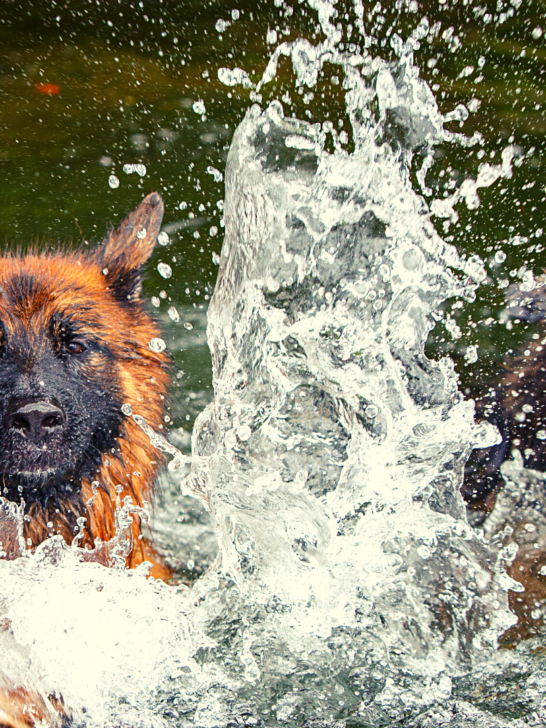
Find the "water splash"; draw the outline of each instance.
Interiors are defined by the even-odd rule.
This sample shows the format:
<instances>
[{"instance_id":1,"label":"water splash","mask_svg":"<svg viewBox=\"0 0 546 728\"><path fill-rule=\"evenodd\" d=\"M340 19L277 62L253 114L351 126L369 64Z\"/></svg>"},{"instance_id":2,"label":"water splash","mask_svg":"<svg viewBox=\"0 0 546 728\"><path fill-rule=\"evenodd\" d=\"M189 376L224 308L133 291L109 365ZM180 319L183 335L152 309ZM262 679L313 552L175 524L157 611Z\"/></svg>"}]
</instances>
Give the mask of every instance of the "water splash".
<instances>
[{"instance_id":1,"label":"water splash","mask_svg":"<svg viewBox=\"0 0 546 728\"><path fill-rule=\"evenodd\" d=\"M375 60L365 74L353 75L349 112L354 120L354 153L326 153L324 129L284 117L280 103L250 110L234 137L226 171L225 238L216 290L210 307L208 335L214 362L215 400L199 418L194 431L193 452L207 461L194 467L193 480L205 491L221 542L221 572L236 585L222 595L222 617L242 622L239 660L246 663L247 681L259 683L259 696L282 678L290 684L274 709L269 695L259 703L297 725L298 716L341 717L355 711L373 725L386 708L399 719L410 706L422 706L450 693L451 680L485 649L495 649L497 636L513 622L491 552L467 524L459 490L464 462L472 446L495 441L495 434L473 425L473 405L459 397L451 360L433 362L424 357L424 345L432 323L430 315L448 296L471 297L484 274L478 259L463 260L437 234L422 198L413 191L400 145L376 143L385 108L381 101L387 75L401 97L416 86L405 59L398 74ZM421 139L432 125L425 107L412 119L414 135ZM334 681L343 686L322 709L319 698ZM297 688L303 672L313 677L311 695ZM379 121L366 114L373 94L379 102ZM258 610L264 612L259 627L250 617ZM257 659L268 666L265 680Z\"/></svg>"},{"instance_id":2,"label":"water splash","mask_svg":"<svg viewBox=\"0 0 546 728\"><path fill-rule=\"evenodd\" d=\"M454 696L472 694L472 683L496 682L511 661L495 652L498 636L515 621L507 608L506 590L515 586L503 567L514 556L511 547L497 553L467 524L460 492L463 465L471 448L496 442L495 430L474 425L472 404L461 398L451 360L429 361L423 350L437 310L448 297L472 300L486 273L479 257L464 259L437 232L431 216L443 218L446 232L462 199L472 208L479 203L477 190L511 174L512 148L506 148L501 166L483 165L476 182L464 184L449 199L425 201L433 194L426 180L438 142L474 146L482 138L453 133L444 126L469 114L463 105L444 116L413 61L414 48L432 29L425 18L407 40L391 38L398 60L388 62L371 54L364 29L362 4L354 3L363 43L361 51L342 52L332 4L311 0L326 38L315 46L305 39L279 45L252 94L257 101L277 72L280 57L290 57L299 87L313 88L326 62L343 70L346 109L352 130L351 145L330 123L312 124L286 117L280 101L250 109L234 138L226 168L225 238L216 290L210 307L208 336L213 357L215 400L199 417L193 435L192 473L185 485L211 513L219 543L219 560L189 592L147 580L143 568L131 573L83 561L82 551L52 539L26 558L0 563L4 584L0 612L7 628L1 635L6 674L45 693L60 689L80 724L199 726L254 725L383 725L406 720L414 725L435 726L482 720L483 713ZM135 413L131 415L157 448L174 456L168 469L178 472L187 459ZM114 565L122 563L132 504L118 506L119 553ZM253 86L242 69L222 69L218 77L228 85ZM544 674L523 678L529 704L544 712L533 695ZM411 180L417 149L422 153L417 192ZM483 725L509 725L501 719L486 718ZM204 103L195 102L194 112L205 115Z\"/></svg>"}]
</instances>

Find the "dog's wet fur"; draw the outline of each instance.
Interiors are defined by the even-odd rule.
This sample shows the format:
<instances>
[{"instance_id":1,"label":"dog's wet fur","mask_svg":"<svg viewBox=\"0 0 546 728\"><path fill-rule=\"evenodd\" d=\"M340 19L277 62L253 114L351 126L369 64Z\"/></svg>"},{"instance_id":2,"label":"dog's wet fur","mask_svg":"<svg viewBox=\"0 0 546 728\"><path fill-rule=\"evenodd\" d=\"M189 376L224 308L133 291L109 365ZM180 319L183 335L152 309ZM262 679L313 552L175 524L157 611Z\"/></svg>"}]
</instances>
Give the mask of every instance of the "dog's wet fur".
<instances>
[{"instance_id":1,"label":"dog's wet fur","mask_svg":"<svg viewBox=\"0 0 546 728\"><path fill-rule=\"evenodd\" d=\"M150 498L162 458L130 416L122 414L122 404L128 404L154 428L162 426L169 363L164 353L153 352L148 343L161 334L141 301L141 269L153 251L163 216L163 204L158 193L152 193L98 246L91 250L18 253L8 253L0 258L0 496L25 506L24 540L32 548L58 533L70 544L77 533L81 545L92 550L98 537L104 543L115 535L115 505L129 496L134 506L142 507ZM139 516L133 514L132 548L127 560L129 567L151 558L157 577L166 575L141 532Z\"/></svg>"},{"instance_id":2,"label":"dog's wet fur","mask_svg":"<svg viewBox=\"0 0 546 728\"><path fill-rule=\"evenodd\" d=\"M162 458L133 418L121 410L125 403L157 431L162 428L168 379L168 357L150 348L150 341L161 334L146 310L140 296L142 268L154 250L163 215L161 195L152 192L98 247L73 251L58 249L51 252L5 253L0 259L0 484L3 505L0 509L0 540L5 558L20 554L21 540L14 537L13 524L6 516L13 502L24 509L23 547L33 549L52 536L59 535L69 544L76 538L90 558L105 563L104 551L97 547L116 536L116 508L121 504L134 506L129 534L125 539L127 567L134 567L146 560L152 563L151 576L168 579L170 573L142 533L138 508L149 507ZM27 728L38 725L67 725L71 722L60 697L47 696L10 682L10 676L0 676L0 728Z\"/></svg>"}]
</instances>

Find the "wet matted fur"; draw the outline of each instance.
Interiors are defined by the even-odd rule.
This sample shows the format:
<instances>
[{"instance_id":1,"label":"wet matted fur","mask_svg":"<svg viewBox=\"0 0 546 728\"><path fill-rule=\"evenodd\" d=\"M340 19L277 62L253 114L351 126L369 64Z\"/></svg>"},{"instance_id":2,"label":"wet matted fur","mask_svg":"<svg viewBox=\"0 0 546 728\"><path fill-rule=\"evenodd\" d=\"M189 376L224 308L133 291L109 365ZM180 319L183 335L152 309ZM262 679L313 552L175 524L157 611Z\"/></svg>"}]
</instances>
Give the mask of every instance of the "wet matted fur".
<instances>
[{"instance_id":1,"label":"wet matted fur","mask_svg":"<svg viewBox=\"0 0 546 728\"><path fill-rule=\"evenodd\" d=\"M164 210L160 194L152 193L98 246L92 250L9 253L0 258L0 491L6 500L25 503L24 539L31 549L57 533L70 544L79 532L80 545L92 550L97 539L108 542L115 534L116 506L128 497L139 508L150 501L162 457L132 418L122 413L122 404L129 404L154 429L161 428L168 378L168 357L150 348L149 342L160 335L157 326L146 312L141 297L141 270L154 249ZM134 513L130 533L132 545L126 564L132 568L147 559L153 563L152 575L165 578L168 573L141 532L141 519Z\"/></svg>"}]
</instances>

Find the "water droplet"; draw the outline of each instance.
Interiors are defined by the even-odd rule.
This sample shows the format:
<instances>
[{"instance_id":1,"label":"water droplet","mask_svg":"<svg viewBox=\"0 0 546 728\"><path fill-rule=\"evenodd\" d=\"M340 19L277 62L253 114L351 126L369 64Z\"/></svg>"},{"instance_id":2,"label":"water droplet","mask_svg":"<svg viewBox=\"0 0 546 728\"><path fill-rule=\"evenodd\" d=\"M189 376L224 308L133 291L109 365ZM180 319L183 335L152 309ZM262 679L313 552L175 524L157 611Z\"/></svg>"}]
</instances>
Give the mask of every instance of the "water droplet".
<instances>
[{"instance_id":1,"label":"water droplet","mask_svg":"<svg viewBox=\"0 0 546 728\"><path fill-rule=\"evenodd\" d=\"M120 183L119 178L115 175L110 175L108 179L108 183L110 187L110 188L115 189L119 187Z\"/></svg>"},{"instance_id":2,"label":"water droplet","mask_svg":"<svg viewBox=\"0 0 546 728\"><path fill-rule=\"evenodd\" d=\"M194 102L192 106L193 111L197 114L201 115L206 113L206 108L203 100L199 100L195 102Z\"/></svg>"},{"instance_id":3,"label":"water droplet","mask_svg":"<svg viewBox=\"0 0 546 728\"><path fill-rule=\"evenodd\" d=\"M193 325L189 322L187 322L184 324L184 328L188 329L186 330L191 330L193 329Z\"/></svg>"},{"instance_id":4,"label":"water droplet","mask_svg":"<svg viewBox=\"0 0 546 728\"><path fill-rule=\"evenodd\" d=\"M237 9L233 9L231 12L231 16L233 21L237 21L240 17L240 11Z\"/></svg>"},{"instance_id":5,"label":"water droplet","mask_svg":"<svg viewBox=\"0 0 546 728\"><path fill-rule=\"evenodd\" d=\"M161 302L159 298L154 296L154 297L151 298L151 302L154 307L160 307Z\"/></svg>"},{"instance_id":6,"label":"water droplet","mask_svg":"<svg viewBox=\"0 0 546 728\"><path fill-rule=\"evenodd\" d=\"M132 413L132 407L130 404L126 403L121 406L121 410L124 415L130 416Z\"/></svg>"},{"instance_id":7,"label":"water droplet","mask_svg":"<svg viewBox=\"0 0 546 728\"><path fill-rule=\"evenodd\" d=\"M214 178L215 182L219 182L223 181L223 174L219 170L214 167L209 165L206 170L208 174L211 174Z\"/></svg>"},{"instance_id":8,"label":"water droplet","mask_svg":"<svg viewBox=\"0 0 546 728\"><path fill-rule=\"evenodd\" d=\"M137 238L141 240L145 238L147 233L147 229L143 228L137 231Z\"/></svg>"},{"instance_id":9,"label":"water droplet","mask_svg":"<svg viewBox=\"0 0 546 728\"><path fill-rule=\"evenodd\" d=\"M149 347L153 352L157 353L161 353L166 349L166 345L163 339L157 337L151 339L149 343Z\"/></svg>"},{"instance_id":10,"label":"water droplet","mask_svg":"<svg viewBox=\"0 0 546 728\"><path fill-rule=\"evenodd\" d=\"M139 176L144 177L147 172L147 167L143 164L125 164L123 167L123 172L127 174L137 173Z\"/></svg>"},{"instance_id":11,"label":"water droplet","mask_svg":"<svg viewBox=\"0 0 546 728\"><path fill-rule=\"evenodd\" d=\"M174 306L171 306L168 310L168 314L172 321L176 322L180 322L180 317L177 310Z\"/></svg>"},{"instance_id":12,"label":"water droplet","mask_svg":"<svg viewBox=\"0 0 546 728\"><path fill-rule=\"evenodd\" d=\"M157 267L158 271L163 278L167 279L171 277L172 275L172 270L170 266L168 264L164 263L159 263Z\"/></svg>"},{"instance_id":13,"label":"water droplet","mask_svg":"<svg viewBox=\"0 0 546 728\"><path fill-rule=\"evenodd\" d=\"M468 363L474 363L478 361L478 345L471 345L466 348L465 358Z\"/></svg>"},{"instance_id":14,"label":"water droplet","mask_svg":"<svg viewBox=\"0 0 546 728\"><path fill-rule=\"evenodd\" d=\"M239 440L243 441L243 442L248 440L251 436L252 432L250 426L246 425L242 425L237 429L236 433Z\"/></svg>"},{"instance_id":15,"label":"water droplet","mask_svg":"<svg viewBox=\"0 0 546 728\"><path fill-rule=\"evenodd\" d=\"M157 240L159 244L165 246L169 244L170 240L168 234L163 231L159 233Z\"/></svg>"},{"instance_id":16,"label":"water droplet","mask_svg":"<svg viewBox=\"0 0 546 728\"><path fill-rule=\"evenodd\" d=\"M239 84L246 88L251 88L254 86L247 72L242 69L237 67L233 69L223 67L218 70L217 75L220 82L224 85L231 87Z\"/></svg>"},{"instance_id":17,"label":"water droplet","mask_svg":"<svg viewBox=\"0 0 546 728\"><path fill-rule=\"evenodd\" d=\"M501 250L497 251L494 257L496 263L500 265L501 264L505 261L507 256L505 252Z\"/></svg>"}]
</instances>

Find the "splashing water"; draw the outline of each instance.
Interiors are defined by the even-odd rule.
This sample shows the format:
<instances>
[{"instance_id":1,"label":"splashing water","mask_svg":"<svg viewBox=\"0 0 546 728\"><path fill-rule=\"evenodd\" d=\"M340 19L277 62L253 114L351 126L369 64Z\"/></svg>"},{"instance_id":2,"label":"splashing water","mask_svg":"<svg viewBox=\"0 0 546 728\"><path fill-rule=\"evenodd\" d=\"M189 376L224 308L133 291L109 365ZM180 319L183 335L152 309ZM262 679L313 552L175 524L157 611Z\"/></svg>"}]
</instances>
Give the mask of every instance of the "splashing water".
<instances>
[{"instance_id":1,"label":"splashing water","mask_svg":"<svg viewBox=\"0 0 546 728\"><path fill-rule=\"evenodd\" d=\"M9 678L45 694L59 692L81 725L257 726L378 726L406 720L406 725L516 725L482 712L469 701L474 684L500 679L514 659L496 652L498 637L516 620L507 608L506 590L519 586L503 572L513 550L496 551L467 524L460 488L464 463L472 447L495 444L497 432L473 422L473 404L462 399L451 360L430 361L423 352L436 309L451 296L472 300L486 273L478 257L464 259L439 236L430 216L443 218L446 231L457 214L453 206L464 199L471 209L479 204L478 190L511 175L512 147L505 148L500 165L482 164L477 180L465 182L450 198L425 203L426 177L438 142L472 145L481 141L445 130L446 122L467 118L464 106L443 117L431 90L413 63L413 49L430 30L425 19L406 42L393 37L396 62L340 49L331 4L311 0L327 39L315 46L303 39L278 46L252 96L256 100L275 75L280 56L290 57L298 84L313 88L326 61L343 70L347 113L352 129L353 152L329 122L313 125L284 115L280 101L251 108L234 136L226 168L225 235L217 286L209 310L208 340L213 356L215 399L199 417L194 430L192 472L183 486L204 502L212 517L219 544L219 559L190 591L146 579L147 570L123 571L123 527L130 523L131 503L118 504L120 554L110 569L83 561L82 551L53 539L21 558L0 563L3 587L0 598L2 671ZM174 456L169 469L177 473L187 460L137 414L131 415L158 448ZM543 673L537 672L525 682L527 702L539 716ZM223 84L253 86L244 70L220 69ZM428 150L417 176L422 195L414 189L410 174L416 148ZM16 545L20 514L1 504Z\"/></svg>"}]
</instances>

